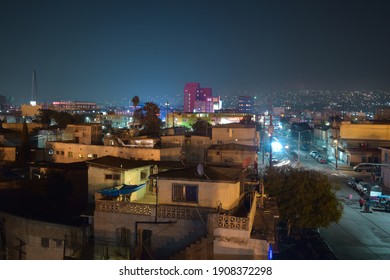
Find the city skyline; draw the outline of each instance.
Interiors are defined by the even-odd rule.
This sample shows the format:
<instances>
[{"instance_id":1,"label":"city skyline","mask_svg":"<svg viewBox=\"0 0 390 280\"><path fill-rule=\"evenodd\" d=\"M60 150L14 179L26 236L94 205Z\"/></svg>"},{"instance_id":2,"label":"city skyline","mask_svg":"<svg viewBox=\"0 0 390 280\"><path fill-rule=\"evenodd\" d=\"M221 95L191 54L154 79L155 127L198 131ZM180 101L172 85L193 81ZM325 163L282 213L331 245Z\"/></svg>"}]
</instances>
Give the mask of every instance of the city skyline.
<instances>
[{"instance_id":1,"label":"city skyline","mask_svg":"<svg viewBox=\"0 0 390 280\"><path fill-rule=\"evenodd\" d=\"M30 99L32 91L32 74L35 69L37 76L37 101L70 100L92 100L107 101L129 99L138 94L144 102L146 96L182 96L186 82L198 82L213 89L213 94L221 96L241 92L260 93L274 90L366 88L379 89L390 89L389 55L390 31L386 16L390 10L390 5L385 1L327 1L312 3L315 1L173 1L54 1L5 1L0 2L0 31L2 38L0 49L0 95L26 101Z\"/></svg>"}]
</instances>

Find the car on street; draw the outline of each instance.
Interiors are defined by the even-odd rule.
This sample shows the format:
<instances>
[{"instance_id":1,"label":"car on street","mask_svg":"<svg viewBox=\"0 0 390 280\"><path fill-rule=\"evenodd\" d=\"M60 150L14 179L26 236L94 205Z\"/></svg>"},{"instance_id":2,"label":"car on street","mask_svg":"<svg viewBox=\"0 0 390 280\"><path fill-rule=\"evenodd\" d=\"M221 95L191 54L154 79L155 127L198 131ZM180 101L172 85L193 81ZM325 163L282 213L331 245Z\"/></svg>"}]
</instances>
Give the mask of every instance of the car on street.
<instances>
[{"instance_id":1,"label":"car on street","mask_svg":"<svg viewBox=\"0 0 390 280\"><path fill-rule=\"evenodd\" d=\"M349 184L347 185L353 189L356 189L357 182L358 184L360 181L364 181L363 180L358 178L352 177L351 176L348 180L347 184Z\"/></svg>"},{"instance_id":2,"label":"car on street","mask_svg":"<svg viewBox=\"0 0 390 280\"><path fill-rule=\"evenodd\" d=\"M318 154L320 153L317 151L312 151L308 154L310 154L310 156L314 157Z\"/></svg>"},{"instance_id":3,"label":"car on street","mask_svg":"<svg viewBox=\"0 0 390 280\"><path fill-rule=\"evenodd\" d=\"M360 182L356 184L356 189L359 193L363 195L367 193L370 187L370 184L366 182L362 181L360 181Z\"/></svg>"},{"instance_id":4,"label":"car on street","mask_svg":"<svg viewBox=\"0 0 390 280\"><path fill-rule=\"evenodd\" d=\"M317 158L317 161L322 164L326 164L327 162L326 158L322 157L318 157L320 158Z\"/></svg>"},{"instance_id":5,"label":"car on street","mask_svg":"<svg viewBox=\"0 0 390 280\"><path fill-rule=\"evenodd\" d=\"M386 212L390 212L390 201L387 201L384 206L385 213Z\"/></svg>"}]
</instances>

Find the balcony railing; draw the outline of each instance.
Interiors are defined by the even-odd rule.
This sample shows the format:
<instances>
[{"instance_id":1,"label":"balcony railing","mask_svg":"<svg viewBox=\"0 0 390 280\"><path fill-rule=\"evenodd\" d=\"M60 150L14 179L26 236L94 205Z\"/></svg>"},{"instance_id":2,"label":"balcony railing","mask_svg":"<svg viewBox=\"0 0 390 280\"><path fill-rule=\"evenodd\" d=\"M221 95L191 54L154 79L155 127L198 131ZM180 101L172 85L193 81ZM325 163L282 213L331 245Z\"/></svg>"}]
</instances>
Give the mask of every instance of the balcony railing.
<instances>
[{"instance_id":1,"label":"balcony railing","mask_svg":"<svg viewBox=\"0 0 390 280\"><path fill-rule=\"evenodd\" d=\"M221 228L232 229L250 231L252 228L256 211L257 200L256 195L253 195L252 199L251 197L252 202L251 204L251 208L247 216L248 217L236 217L238 216L219 214L217 217L217 222L216 227Z\"/></svg>"},{"instance_id":2,"label":"balcony railing","mask_svg":"<svg viewBox=\"0 0 390 280\"><path fill-rule=\"evenodd\" d=\"M105 212L124 213L142 215L146 216L150 216L152 215L152 211L153 205L147 204L132 203L123 201L109 200L97 200L96 202L96 206L95 210Z\"/></svg>"}]
</instances>

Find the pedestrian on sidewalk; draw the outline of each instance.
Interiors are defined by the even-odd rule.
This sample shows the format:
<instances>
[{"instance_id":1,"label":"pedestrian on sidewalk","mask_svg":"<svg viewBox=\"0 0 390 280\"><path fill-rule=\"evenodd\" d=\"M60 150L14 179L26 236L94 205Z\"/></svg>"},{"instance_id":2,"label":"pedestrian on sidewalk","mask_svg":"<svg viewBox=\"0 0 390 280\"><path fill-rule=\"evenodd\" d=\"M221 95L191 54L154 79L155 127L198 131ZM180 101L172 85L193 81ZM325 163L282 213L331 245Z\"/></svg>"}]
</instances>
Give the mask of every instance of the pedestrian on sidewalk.
<instances>
[{"instance_id":1,"label":"pedestrian on sidewalk","mask_svg":"<svg viewBox=\"0 0 390 280\"><path fill-rule=\"evenodd\" d=\"M360 209L361 208L364 206L364 201L361 197L359 200Z\"/></svg>"}]
</instances>

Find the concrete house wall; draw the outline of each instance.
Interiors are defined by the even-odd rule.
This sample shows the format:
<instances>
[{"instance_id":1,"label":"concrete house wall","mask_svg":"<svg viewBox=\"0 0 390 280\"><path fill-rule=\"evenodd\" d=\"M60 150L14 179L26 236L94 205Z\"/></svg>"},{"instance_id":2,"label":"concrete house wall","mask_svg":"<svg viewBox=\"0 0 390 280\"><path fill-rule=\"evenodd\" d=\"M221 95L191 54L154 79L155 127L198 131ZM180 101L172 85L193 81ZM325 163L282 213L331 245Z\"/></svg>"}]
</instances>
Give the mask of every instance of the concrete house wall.
<instances>
[{"instance_id":1,"label":"concrete house wall","mask_svg":"<svg viewBox=\"0 0 390 280\"><path fill-rule=\"evenodd\" d=\"M112 146L92 145L86 145L74 143L54 142L46 142L46 148L49 160L56 162L66 163L83 161L105 156L109 155L124 158L138 160L171 161L180 161L180 147L175 147L162 149L144 148L136 148Z\"/></svg>"},{"instance_id":2,"label":"concrete house wall","mask_svg":"<svg viewBox=\"0 0 390 280\"><path fill-rule=\"evenodd\" d=\"M123 170L110 168L100 167L90 165L88 169L88 194L89 200L93 199L96 192L103 189L114 187L122 186L123 184L132 185L137 185L144 184L148 182L148 178L150 174L150 170L151 166L147 166L133 169L129 170ZM141 199L145 194L148 186L144 186L146 187L137 192L132 194L131 200ZM114 175L115 174L120 176L118 180L111 179L107 179L105 175L110 175Z\"/></svg>"},{"instance_id":3,"label":"concrete house wall","mask_svg":"<svg viewBox=\"0 0 390 280\"><path fill-rule=\"evenodd\" d=\"M226 125L217 125L212 128L212 144L222 144L235 143L244 145L255 146L259 146L260 140L259 134L256 130L255 126L236 124L230 124Z\"/></svg>"},{"instance_id":4,"label":"concrete house wall","mask_svg":"<svg viewBox=\"0 0 390 280\"><path fill-rule=\"evenodd\" d=\"M158 200L160 204L179 205L196 207L194 206L203 207L216 208L221 202L223 209L229 209L233 208L238 201L240 194L240 182L235 183L215 182L208 182L200 181L196 182L192 181L177 180L173 181L169 180L158 180L159 195ZM172 201L172 184L177 184L198 185L198 204L191 203L181 202Z\"/></svg>"},{"instance_id":5,"label":"concrete house wall","mask_svg":"<svg viewBox=\"0 0 390 280\"><path fill-rule=\"evenodd\" d=\"M83 228L77 227L32 220L2 212L0 212L0 221L5 233L5 245L7 249L7 258L11 260L16 260L20 259L29 260L62 260L64 257L64 246L66 246L65 257L70 257L75 258L80 254L80 250L83 246Z\"/></svg>"}]
</instances>

